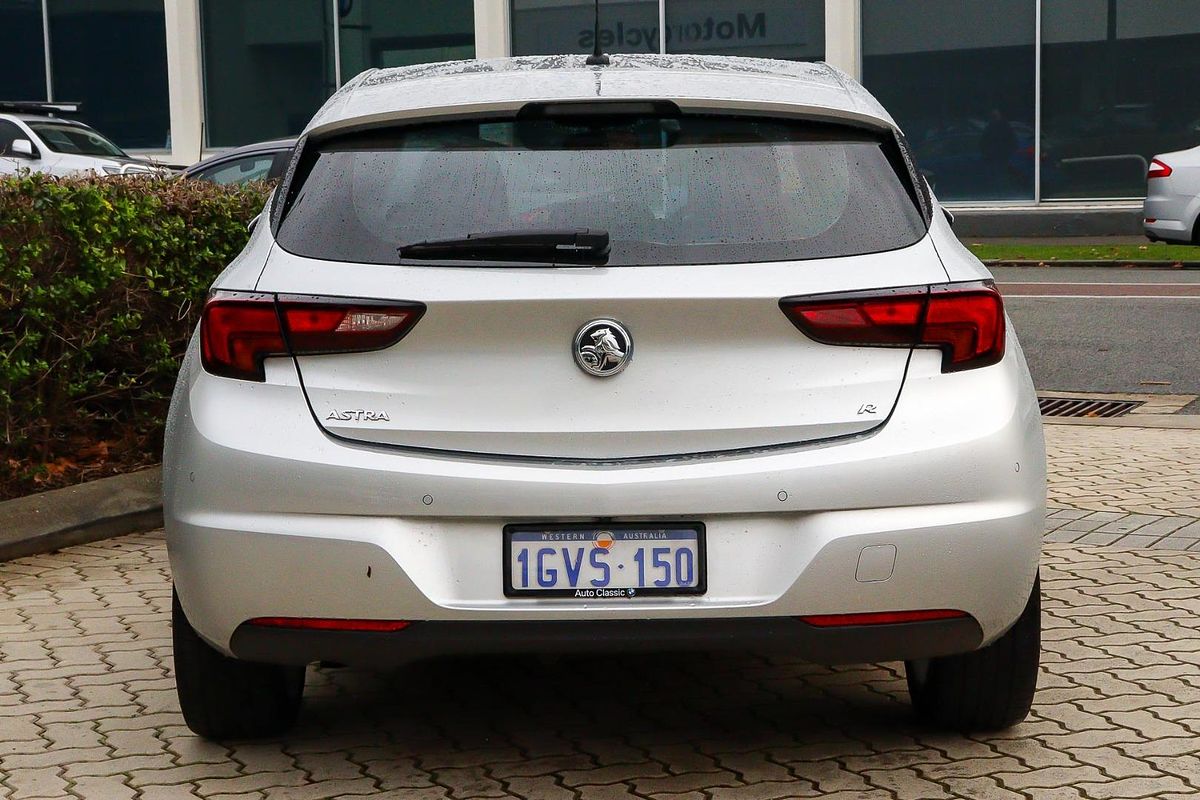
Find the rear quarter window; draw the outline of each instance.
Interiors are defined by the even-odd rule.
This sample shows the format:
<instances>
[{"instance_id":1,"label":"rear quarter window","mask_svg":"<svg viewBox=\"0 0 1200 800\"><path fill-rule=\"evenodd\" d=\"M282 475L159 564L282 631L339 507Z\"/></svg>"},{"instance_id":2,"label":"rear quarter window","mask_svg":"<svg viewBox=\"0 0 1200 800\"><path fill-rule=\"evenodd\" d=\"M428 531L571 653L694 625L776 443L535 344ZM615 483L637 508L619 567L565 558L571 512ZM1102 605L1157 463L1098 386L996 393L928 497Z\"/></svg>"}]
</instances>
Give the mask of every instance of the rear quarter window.
<instances>
[{"instance_id":1,"label":"rear quarter window","mask_svg":"<svg viewBox=\"0 0 1200 800\"><path fill-rule=\"evenodd\" d=\"M609 266L624 266L804 260L885 251L908 246L923 238L927 228L903 157L892 136L837 125L745 117L673 115L466 121L422 125L351 135L309 145L293 181L292 199L276 231L279 244L290 252L314 258L369 263L401 263L396 250L407 244L504 231L602 229L610 232Z\"/></svg>"}]
</instances>

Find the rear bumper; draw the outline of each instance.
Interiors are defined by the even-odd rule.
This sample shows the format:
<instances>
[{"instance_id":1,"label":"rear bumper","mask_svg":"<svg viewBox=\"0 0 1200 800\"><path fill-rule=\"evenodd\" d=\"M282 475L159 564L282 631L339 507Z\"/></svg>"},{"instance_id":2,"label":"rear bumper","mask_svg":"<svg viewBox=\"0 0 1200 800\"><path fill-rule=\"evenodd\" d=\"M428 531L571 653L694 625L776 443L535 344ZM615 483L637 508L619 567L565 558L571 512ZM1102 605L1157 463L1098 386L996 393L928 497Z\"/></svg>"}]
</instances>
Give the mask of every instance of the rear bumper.
<instances>
[{"instance_id":1,"label":"rear bumper","mask_svg":"<svg viewBox=\"0 0 1200 800\"><path fill-rule=\"evenodd\" d=\"M172 410L164 462L164 512L172 570L182 606L199 634L224 653L234 652L234 634L248 618L270 616L406 619L421 622L395 640L477 651L472 629L445 625L632 621L719 621L723 624L817 614L951 608L970 613L980 633L972 647L1002 635L1022 611L1036 575L1044 522L1045 474L1040 422L1034 392L1014 338L1007 358L993 367L942 376L937 352L917 352L891 420L868 438L740 458L683 460L631 467L550 466L421 456L334 441L316 428L297 384L247 384L207 376L189 356ZM665 519L702 521L707 529L708 590L704 596L597 601L507 598L503 594L501 529L512 522ZM864 547L894 546L895 565L885 580L860 581L858 566ZM790 633L781 637L817 661L825 645ZM905 650L871 649L871 659L900 658Z\"/></svg>"},{"instance_id":2,"label":"rear bumper","mask_svg":"<svg viewBox=\"0 0 1200 800\"><path fill-rule=\"evenodd\" d=\"M1143 226L1145 233L1159 239L1182 241L1189 241L1191 236L1191 229L1183 221L1159 218L1145 218L1155 220L1154 222L1144 221Z\"/></svg>"},{"instance_id":3,"label":"rear bumper","mask_svg":"<svg viewBox=\"0 0 1200 800\"><path fill-rule=\"evenodd\" d=\"M234 656L251 661L298 664L325 661L364 666L392 666L429 656L512 652L561 653L747 650L758 652L798 652L814 663L837 664L934 657L970 651L980 646L984 637L977 621L969 618L823 629L791 617L762 618L514 622L421 622L395 633L291 630L240 625L233 635L230 646Z\"/></svg>"},{"instance_id":4,"label":"rear bumper","mask_svg":"<svg viewBox=\"0 0 1200 800\"><path fill-rule=\"evenodd\" d=\"M1200 209L1200 196L1190 195L1162 194L1149 196L1145 201L1143 211L1143 228L1147 234L1160 239L1189 242L1192 236Z\"/></svg>"}]
</instances>

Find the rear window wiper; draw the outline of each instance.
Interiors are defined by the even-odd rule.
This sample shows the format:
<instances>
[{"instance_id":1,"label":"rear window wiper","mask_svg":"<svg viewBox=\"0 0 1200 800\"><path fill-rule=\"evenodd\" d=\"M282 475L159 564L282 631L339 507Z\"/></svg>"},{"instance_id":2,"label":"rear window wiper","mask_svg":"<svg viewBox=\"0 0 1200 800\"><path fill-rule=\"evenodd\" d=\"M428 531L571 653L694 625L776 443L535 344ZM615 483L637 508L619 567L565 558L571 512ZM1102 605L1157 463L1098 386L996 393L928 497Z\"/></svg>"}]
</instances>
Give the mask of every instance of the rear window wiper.
<instances>
[{"instance_id":1,"label":"rear window wiper","mask_svg":"<svg viewBox=\"0 0 1200 800\"><path fill-rule=\"evenodd\" d=\"M610 236L605 229L573 229L520 230L473 233L465 237L424 241L401 246L398 251L401 258L422 259L440 259L491 260L517 262L538 262L605 263L610 251Z\"/></svg>"}]
</instances>

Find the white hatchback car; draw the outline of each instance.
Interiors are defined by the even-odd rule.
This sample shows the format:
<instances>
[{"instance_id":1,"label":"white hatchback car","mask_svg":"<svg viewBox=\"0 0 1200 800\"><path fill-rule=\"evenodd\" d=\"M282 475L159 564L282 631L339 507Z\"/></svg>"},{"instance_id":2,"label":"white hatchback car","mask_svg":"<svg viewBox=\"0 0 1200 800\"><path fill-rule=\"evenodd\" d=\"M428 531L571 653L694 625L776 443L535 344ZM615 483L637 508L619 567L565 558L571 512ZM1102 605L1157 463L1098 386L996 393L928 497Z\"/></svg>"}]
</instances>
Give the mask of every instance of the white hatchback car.
<instances>
[{"instance_id":1,"label":"white hatchback car","mask_svg":"<svg viewBox=\"0 0 1200 800\"><path fill-rule=\"evenodd\" d=\"M245 250L216 281L177 382L165 444L165 520L175 586L174 629L178 696L188 725L205 737L267 735L286 729L298 712L307 663L322 661L381 666L433 654L559 649L780 648L826 663L905 659L915 707L924 718L957 729L1002 727L1025 717L1034 694L1039 656L1039 559L1045 504L1044 452L1038 407L1026 365L987 270L957 242L887 111L850 78L824 65L712 57L613 56L607 66L568 56L461 62L367 72L336 93L305 130L289 170Z\"/></svg>"}]
</instances>

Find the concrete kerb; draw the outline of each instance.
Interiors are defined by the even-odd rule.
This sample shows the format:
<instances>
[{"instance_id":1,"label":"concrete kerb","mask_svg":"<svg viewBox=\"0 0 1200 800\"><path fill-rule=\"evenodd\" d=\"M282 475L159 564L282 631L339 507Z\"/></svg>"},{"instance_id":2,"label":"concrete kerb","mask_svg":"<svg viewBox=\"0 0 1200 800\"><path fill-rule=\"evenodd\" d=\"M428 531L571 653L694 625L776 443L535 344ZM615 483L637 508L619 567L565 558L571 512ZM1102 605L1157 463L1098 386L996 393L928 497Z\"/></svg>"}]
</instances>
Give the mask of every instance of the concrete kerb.
<instances>
[{"instance_id":1,"label":"concrete kerb","mask_svg":"<svg viewBox=\"0 0 1200 800\"><path fill-rule=\"evenodd\" d=\"M1060 260L1027 260L989 259L982 262L988 267L1021 267L1030 268L1071 267L1090 268L1103 267L1117 269L1193 270L1200 270L1200 261L1146 260L1127 260L1111 259L1058 261Z\"/></svg>"},{"instance_id":2,"label":"concrete kerb","mask_svg":"<svg viewBox=\"0 0 1200 800\"><path fill-rule=\"evenodd\" d=\"M1077 425L1107 427L1154 428L1165 429L1200 430L1200 415L1192 414L1155 415L1141 415L1112 418L1089 418L1043 417L1043 423L1047 425Z\"/></svg>"},{"instance_id":3,"label":"concrete kerb","mask_svg":"<svg viewBox=\"0 0 1200 800\"><path fill-rule=\"evenodd\" d=\"M117 476L7 501L0 502L0 562L136 532L148 531L162 526L161 467L154 467L129 474Z\"/></svg>"}]
</instances>

